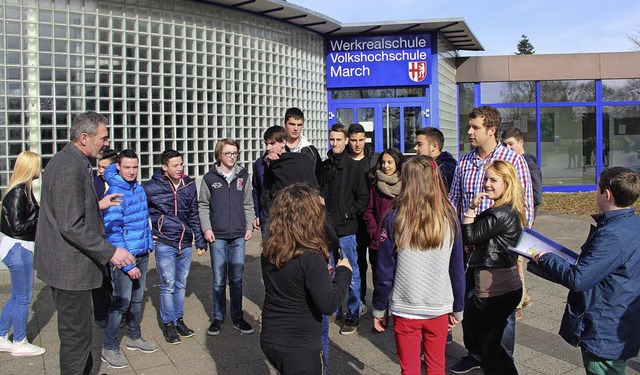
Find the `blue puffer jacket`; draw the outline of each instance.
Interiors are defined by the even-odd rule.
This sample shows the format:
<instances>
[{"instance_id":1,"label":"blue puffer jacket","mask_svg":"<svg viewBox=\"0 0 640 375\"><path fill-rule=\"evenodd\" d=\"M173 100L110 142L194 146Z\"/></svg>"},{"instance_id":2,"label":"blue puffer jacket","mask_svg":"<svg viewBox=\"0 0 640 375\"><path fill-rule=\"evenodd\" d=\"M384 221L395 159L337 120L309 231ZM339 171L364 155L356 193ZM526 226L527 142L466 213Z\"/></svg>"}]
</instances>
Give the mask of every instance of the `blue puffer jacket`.
<instances>
[{"instance_id":1,"label":"blue puffer jacket","mask_svg":"<svg viewBox=\"0 0 640 375\"><path fill-rule=\"evenodd\" d=\"M592 226L576 265L572 265L554 254L546 254L540 257L540 266L560 283L570 289L560 330L560 334L569 344L582 347L588 353L607 360L625 360L637 356L640 348L640 325L637 320L640 315L640 219L631 208L605 212L593 216L598 226Z\"/></svg>"},{"instance_id":2,"label":"blue puffer jacket","mask_svg":"<svg viewBox=\"0 0 640 375\"><path fill-rule=\"evenodd\" d=\"M124 248L137 257L154 250L154 246L149 221L149 214L146 195L142 186L135 181L131 182L124 181L118 173L115 163L106 168L104 175L109 187L106 194L119 193L124 195L119 206L113 206L103 211L105 228L105 239L115 246ZM130 265L121 269L126 272L134 266Z\"/></svg>"},{"instance_id":3,"label":"blue puffer jacket","mask_svg":"<svg viewBox=\"0 0 640 375\"><path fill-rule=\"evenodd\" d=\"M191 247L194 239L196 248L206 248L206 243L203 236L198 213L198 200L195 182L184 174L180 184L175 190L170 180L165 177L163 172L160 168L154 174L150 180L143 183L143 187L146 192L152 226L153 235L157 237L158 241L167 245L179 249Z\"/></svg>"}]
</instances>

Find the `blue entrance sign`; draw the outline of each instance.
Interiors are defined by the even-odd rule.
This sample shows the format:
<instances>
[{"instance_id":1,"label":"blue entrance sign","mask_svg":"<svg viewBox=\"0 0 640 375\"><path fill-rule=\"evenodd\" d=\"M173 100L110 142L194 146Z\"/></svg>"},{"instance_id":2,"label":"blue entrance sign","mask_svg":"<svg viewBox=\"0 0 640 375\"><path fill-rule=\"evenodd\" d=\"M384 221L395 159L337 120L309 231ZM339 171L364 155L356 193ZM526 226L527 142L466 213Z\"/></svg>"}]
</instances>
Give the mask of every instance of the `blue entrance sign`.
<instances>
[{"instance_id":1,"label":"blue entrance sign","mask_svg":"<svg viewBox=\"0 0 640 375\"><path fill-rule=\"evenodd\" d=\"M327 38L326 75L328 88L398 86L429 85L431 80L430 67L431 51L430 34L421 34L417 35L369 36L351 36Z\"/></svg>"}]
</instances>

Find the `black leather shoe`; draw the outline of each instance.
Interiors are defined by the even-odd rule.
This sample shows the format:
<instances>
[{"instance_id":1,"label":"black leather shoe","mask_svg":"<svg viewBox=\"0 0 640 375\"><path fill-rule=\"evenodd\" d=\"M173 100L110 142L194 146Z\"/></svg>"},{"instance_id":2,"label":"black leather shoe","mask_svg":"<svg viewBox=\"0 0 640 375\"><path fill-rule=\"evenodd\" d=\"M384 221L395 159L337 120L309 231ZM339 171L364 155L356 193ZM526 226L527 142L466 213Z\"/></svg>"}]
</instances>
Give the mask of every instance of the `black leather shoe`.
<instances>
[{"instance_id":1,"label":"black leather shoe","mask_svg":"<svg viewBox=\"0 0 640 375\"><path fill-rule=\"evenodd\" d=\"M188 327L186 325L184 322L182 317L181 317L176 321L176 325L177 333L181 336L186 337L190 337L194 335L194 331Z\"/></svg>"},{"instance_id":2,"label":"black leather shoe","mask_svg":"<svg viewBox=\"0 0 640 375\"><path fill-rule=\"evenodd\" d=\"M163 329L163 334L165 338L166 341L171 344L178 344L182 341L181 340L176 330L176 325L172 322L168 322L170 323L165 323Z\"/></svg>"}]
</instances>

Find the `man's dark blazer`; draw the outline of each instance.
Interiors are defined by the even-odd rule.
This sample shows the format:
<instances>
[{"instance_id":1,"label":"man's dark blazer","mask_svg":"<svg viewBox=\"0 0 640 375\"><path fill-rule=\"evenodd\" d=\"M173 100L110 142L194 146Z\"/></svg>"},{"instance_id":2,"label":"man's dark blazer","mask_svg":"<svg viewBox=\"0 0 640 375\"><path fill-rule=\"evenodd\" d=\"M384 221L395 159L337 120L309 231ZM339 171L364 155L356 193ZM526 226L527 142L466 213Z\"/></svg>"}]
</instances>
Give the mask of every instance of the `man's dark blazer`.
<instances>
[{"instance_id":1,"label":"man's dark blazer","mask_svg":"<svg viewBox=\"0 0 640 375\"><path fill-rule=\"evenodd\" d=\"M72 291L92 290L101 286L103 278L103 265L109 262L117 249L103 238L104 227L97 197L87 168L90 164L89 159L74 145L69 143L49 161L42 175L41 202L35 244L34 265L38 278L54 288Z\"/></svg>"}]
</instances>

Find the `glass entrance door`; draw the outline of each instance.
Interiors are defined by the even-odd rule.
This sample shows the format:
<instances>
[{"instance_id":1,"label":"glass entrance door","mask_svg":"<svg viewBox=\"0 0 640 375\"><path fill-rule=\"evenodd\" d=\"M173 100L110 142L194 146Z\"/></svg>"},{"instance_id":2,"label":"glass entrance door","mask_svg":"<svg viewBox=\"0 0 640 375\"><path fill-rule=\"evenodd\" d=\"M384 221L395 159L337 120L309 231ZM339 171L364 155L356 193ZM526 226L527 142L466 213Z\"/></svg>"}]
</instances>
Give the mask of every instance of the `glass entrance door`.
<instances>
[{"instance_id":1,"label":"glass entrance door","mask_svg":"<svg viewBox=\"0 0 640 375\"><path fill-rule=\"evenodd\" d=\"M329 127L336 123L341 123L348 127L351 123L358 123L364 126L367 136L367 142L371 143L378 152L390 147L396 147L404 153L414 153L415 132L418 128L429 126L429 122L426 98L403 98L402 100L382 99L374 102L366 101L335 102L330 106Z\"/></svg>"}]
</instances>

